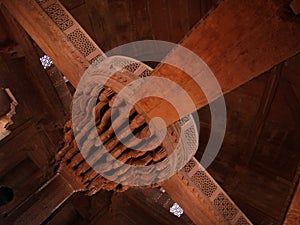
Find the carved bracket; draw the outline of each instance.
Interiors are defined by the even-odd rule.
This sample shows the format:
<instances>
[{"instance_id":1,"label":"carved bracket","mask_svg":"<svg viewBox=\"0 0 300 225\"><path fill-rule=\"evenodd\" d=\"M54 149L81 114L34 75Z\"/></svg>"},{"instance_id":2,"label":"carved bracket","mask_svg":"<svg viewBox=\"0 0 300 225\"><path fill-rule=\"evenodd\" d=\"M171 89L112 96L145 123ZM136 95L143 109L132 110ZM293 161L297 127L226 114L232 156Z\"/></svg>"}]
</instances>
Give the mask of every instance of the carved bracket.
<instances>
[{"instance_id":1,"label":"carved bracket","mask_svg":"<svg viewBox=\"0 0 300 225\"><path fill-rule=\"evenodd\" d=\"M7 136L12 132L9 129L8 131L8 127L13 124L12 118L16 113L15 109L18 104L18 103L14 96L10 90L9 88L4 88L6 89L3 89L6 94L10 99L11 100L10 107L10 111L5 115L0 118L0 140L4 139Z\"/></svg>"}]
</instances>

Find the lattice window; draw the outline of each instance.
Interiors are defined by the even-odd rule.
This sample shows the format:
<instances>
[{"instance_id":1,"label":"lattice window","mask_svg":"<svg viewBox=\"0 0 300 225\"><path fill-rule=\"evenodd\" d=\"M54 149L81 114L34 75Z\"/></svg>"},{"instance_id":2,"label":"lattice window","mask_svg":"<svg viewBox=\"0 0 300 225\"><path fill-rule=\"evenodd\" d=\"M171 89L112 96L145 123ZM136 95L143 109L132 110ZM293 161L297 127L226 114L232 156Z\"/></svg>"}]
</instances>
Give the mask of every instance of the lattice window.
<instances>
[{"instance_id":1,"label":"lattice window","mask_svg":"<svg viewBox=\"0 0 300 225\"><path fill-rule=\"evenodd\" d=\"M129 68L131 67L129 66L135 63L135 62L126 57L115 57L113 60L113 66L117 68L115 69L126 69L126 67Z\"/></svg>"},{"instance_id":2,"label":"lattice window","mask_svg":"<svg viewBox=\"0 0 300 225\"><path fill-rule=\"evenodd\" d=\"M235 225L250 225L250 224L242 215L238 220Z\"/></svg>"},{"instance_id":3,"label":"lattice window","mask_svg":"<svg viewBox=\"0 0 300 225\"><path fill-rule=\"evenodd\" d=\"M59 4L55 3L49 6L50 7L45 8L45 11L48 15L57 25L62 31L66 30L74 24L73 20L69 17L65 11L61 8Z\"/></svg>"},{"instance_id":4,"label":"lattice window","mask_svg":"<svg viewBox=\"0 0 300 225\"><path fill-rule=\"evenodd\" d=\"M89 63L93 65L97 65L98 63L103 61L105 59L104 55L97 55L97 56L93 58L90 60L89 59Z\"/></svg>"},{"instance_id":5,"label":"lattice window","mask_svg":"<svg viewBox=\"0 0 300 225\"><path fill-rule=\"evenodd\" d=\"M210 179L205 173L204 171L197 171L192 177L191 179L192 181L208 198L212 196L212 194L216 191L217 187Z\"/></svg>"},{"instance_id":6,"label":"lattice window","mask_svg":"<svg viewBox=\"0 0 300 225\"><path fill-rule=\"evenodd\" d=\"M150 75L151 73L152 72L148 69L144 70L139 76L140 77L146 77Z\"/></svg>"},{"instance_id":7,"label":"lattice window","mask_svg":"<svg viewBox=\"0 0 300 225\"><path fill-rule=\"evenodd\" d=\"M132 73L133 73L137 70L140 65L140 63L134 62L136 63L132 63L124 67L125 69Z\"/></svg>"},{"instance_id":8,"label":"lattice window","mask_svg":"<svg viewBox=\"0 0 300 225\"><path fill-rule=\"evenodd\" d=\"M230 220L234 219L234 218L237 214L238 211L237 210L234 206L223 193L220 193L217 197L213 202L214 205L220 212L224 217L225 219Z\"/></svg>"},{"instance_id":9,"label":"lattice window","mask_svg":"<svg viewBox=\"0 0 300 225\"><path fill-rule=\"evenodd\" d=\"M52 66L53 64L53 63L50 57L46 55L45 55L41 57L40 60L41 63L44 68L45 69L46 69Z\"/></svg>"},{"instance_id":10,"label":"lattice window","mask_svg":"<svg viewBox=\"0 0 300 225\"><path fill-rule=\"evenodd\" d=\"M184 166L183 171L188 173L189 172L193 169L196 165L195 161L192 159Z\"/></svg>"},{"instance_id":11,"label":"lattice window","mask_svg":"<svg viewBox=\"0 0 300 225\"><path fill-rule=\"evenodd\" d=\"M67 35L67 36L72 43L79 51L82 55L86 57L87 56L96 50L95 46L91 43L81 30L77 29L76 30Z\"/></svg>"},{"instance_id":12,"label":"lattice window","mask_svg":"<svg viewBox=\"0 0 300 225\"><path fill-rule=\"evenodd\" d=\"M184 211L183 210L177 203L174 203L172 207L170 208L170 212L176 216L179 217L182 215Z\"/></svg>"}]
</instances>

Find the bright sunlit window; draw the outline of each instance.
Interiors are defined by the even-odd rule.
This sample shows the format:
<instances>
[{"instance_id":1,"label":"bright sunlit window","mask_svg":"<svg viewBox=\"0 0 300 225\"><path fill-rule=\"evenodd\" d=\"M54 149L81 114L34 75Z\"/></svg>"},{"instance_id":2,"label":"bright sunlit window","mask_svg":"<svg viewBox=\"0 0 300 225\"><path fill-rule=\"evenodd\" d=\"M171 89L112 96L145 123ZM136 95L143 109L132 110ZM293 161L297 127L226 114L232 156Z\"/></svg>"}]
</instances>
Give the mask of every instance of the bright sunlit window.
<instances>
[{"instance_id":1,"label":"bright sunlit window","mask_svg":"<svg viewBox=\"0 0 300 225\"><path fill-rule=\"evenodd\" d=\"M43 64L44 69L46 69L50 67L52 67L50 66L54 64L53 63L50 57L46 55L45 55L40 58L40 59L42 66Z\"/></svg>"},{"instance_id":2,"label":"bright sunlit window","mask_svg":"<svg viewBox=\"0 0 300 225\"><path fill-rule=\"evenodd\" d=\"M183 213L184 212L182 208L176 203L175 202L171 208L170 207L170 212L174 214L175 216L180 217Z\"/></svg>"}]
</instances>

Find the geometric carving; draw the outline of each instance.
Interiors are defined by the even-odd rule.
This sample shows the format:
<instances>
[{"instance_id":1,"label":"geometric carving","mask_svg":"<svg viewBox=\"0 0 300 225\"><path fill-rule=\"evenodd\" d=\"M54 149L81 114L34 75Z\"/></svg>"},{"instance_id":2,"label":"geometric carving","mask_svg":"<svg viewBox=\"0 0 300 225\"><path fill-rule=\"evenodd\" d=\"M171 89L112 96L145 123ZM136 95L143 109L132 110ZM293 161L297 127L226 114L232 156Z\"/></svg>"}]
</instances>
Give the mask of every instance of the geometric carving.
<instances>
[{"instance_id":1,"label":"geometric carving","mask_svg":"<svg viewBox=\"0 0 300 225\"><path fill-rule=\"evenodd\" d=\"M194 160L192 159L184 166L183 171L187 173L191 171L195 166L196 164Z\"/></svg>"},{"instance_id":2,"label":"geometric carving","mask_svg":"<svg viewBox=\"0 0 300 225\"><path fill-rule=\"evenodd\" d=\"M72 43L79 51L82 55L86 57L87 56L96 50L95 46L91 43L81 30L77 29L75 30L67 35L67 36Z\"/></svg>"},{"instance_id":3,"label":"geometric carving","mask_svg":"<svg viewBox=\"0 0 300 225\"><path fill-rule=\"evenodd\" d=\"M238 211L234 206L223 193L220 193L213 201L213 205L217 208L224 217L225 219L230 220L234 219L238 212ZM243 222L242 219L241 222Z\"/></svg>"},{"instance_id":4,"label":"geometric carving","mask_svg":"<svg viewBox=\"0 0 300 225\"><path fill-rule=\"evenodd\" d=\"M198 148L198 147L197 143L198 144L196 140L197 140L196 133L197 133L196 129L192 126L192 127L187 128L189 129L184 130L184 135L186 139L185 140L184 145L185 143L185 147L189 152L189 153L194 151L194 150Z\"/></svg>"},{"instance_id":5,"label":"geometric carving","mask_svg":"<svg viewBox=\"0 0 300 225\"><path fill-rule=\"evenodd\" d=\"M188 115L183 117L182 117L179 122L180 122L180 126L182 126L190 120L190 116Z\"/></svg>"},{"instance_id":6,"label":"geometric carving","mask_svg":"<svg viewBox=\"0 0 300 225\"><path fill-rule=\"evenodd\" d=\"M136 61L134 61L127 57L118 57L114 58L113 62L113 66L117 68L115 69L125 69L133 73L139 66L141 64L134 62ZM134 70L132 69L137 68Z\"/></svg>"},{"instance_id":7,"label":"geometric carving","mask_svg":"<svg viewBox=\"0 0 300 225\"><path fill-rule=\"evenodd\" d=\"M148 76L153 72L149 70L147 69L143 71L139 76L140 77L146 77Z\"/></svg>"},{"instance_id":8,"label":"geometric carving","mask_svg":"<svg viewBox=\"0 0 300 225\"><path fill-rule=\"evenodd\" d=\"M55 3L44 9L45 11L48 15L57 25L62 31L66 30L74 24L73 20L71 19L61 7L59 4Z\"/></svg>"},{"instance_id":9,"label":"geometric carving","mask_svg":"<svg viewBox=\"0 0 300 225\"><path fill-rule=\"evenodd\" d=\"M201 190L203 194L205 194L209 199L215 191L216 191L217 187L210 179L205 173L204 171L197 171L191 178L192 181L195 186Z\"/></svg>"},{"instance_id":10,"label":"geometric carving","mask_svg":"<svg viewBox=\"0 0 300 225\"><path fill-rule=\"evenodd\" d=\"M124 69L128 70L129 72L133 73L139 68L140 64L140 63L139 63L136 62L132 63L124 67Z\"/></svg>"},{"instance_id":11,"label":"geometric carving","mask_svg":"<svg viewBox=\"0 0 300 225\"><path fill-rule=\"evenodd\" d=\"M37 3L42 4L48 1L49 0L36 0Z\"/></svg>"},{"instance_id":12,"label":"geometric carving","mask_svg":"<svg viewBox=\"0 0 300 225\"><path fill-rule=\"evenodd\" d=\"M238 220L235 225L250 225L250 224L242 215Z\"/></svg>"},{"instance_id":13,"label":"geometric carving","mask_svg":"<svg viewBox=\"0 0 300 225\"><path fill-rule=\"evenodd\" d=\"M106 58L102 55L97 55L97 56L93 58L90 60L89 61L89 62L91 65L96 64L104 60Z\"/></svg>"}]
</instances>

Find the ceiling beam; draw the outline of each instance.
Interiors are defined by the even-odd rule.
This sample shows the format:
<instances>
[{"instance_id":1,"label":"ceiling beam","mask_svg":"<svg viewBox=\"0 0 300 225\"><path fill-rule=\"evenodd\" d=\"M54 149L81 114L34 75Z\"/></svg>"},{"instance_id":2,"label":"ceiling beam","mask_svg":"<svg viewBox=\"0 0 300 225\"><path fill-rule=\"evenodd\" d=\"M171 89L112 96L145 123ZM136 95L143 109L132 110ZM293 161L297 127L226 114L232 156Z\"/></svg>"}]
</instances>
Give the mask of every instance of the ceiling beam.
<instances>
[{"instance_id":1,"label":"ceiling beam","mask_svg":"<svg viewBox=\"0 0 300 225\"><path fill-rule=\"evenodd\" d=\"M248 224L252 224L249 220L218 184L200 164L195 158L192 158L179 173L173 176L162 184L162 186L171 197L175 201L182 207L184 211L195 224Z\"/></svg>"},{"instance_id":2,"label":"ceiling beam","mask_svg":"<svg viewBox=\"0 0 300 225\"><path fill-rule=\"evenodd\" d=\"M289 6L282 1L268 0L270 1L250 0L245 1L231 0L226 0L220 2L217 8L210 12L208 17L200 21L182 41L181 45L191 50L199 56L207 64L214 74L217 79L224 94L228 93L281 62L296 54L300 51L300 18L289 11ZM196 83L192 80L182 71L165 63L156 69L152 75L167 78L174 81L184 88L191 97L198 109L207 105L207 100L203 92ZM158 114L163 117L168 125L179 119L176 113L170 113L172 110L165 101L156 101L142 100L140 106L145 113L151 118ZM167 60L170 60L186 67L193 67L193 63L187 60L185 55L180 55L175 51L168 56ZM222 93L218 93L218 90L208 86L207 90L214 99L218 98ZM202 72L194 69L191 76L196 77ZM186 114L190 113L190 109L186 106Z\"/></svg>"},{"instance_id":3,"label":"ceiling beam","mask_svg":"<svg viewBox=\"0 0 300 225\"><path fill-rule=\"evenodd\" d=\"M281 77L282 77L283 63L269 72L268 76L269 76L265 86L263 95L262 95L259 107L254 120L249 130L249 134L248 143L246 146L248 146L244 153L240 163L240 165L249 165L255 152L257 149L257 145L262 133L268 116L280 81Z\"/></svg>"}]
</instances>

